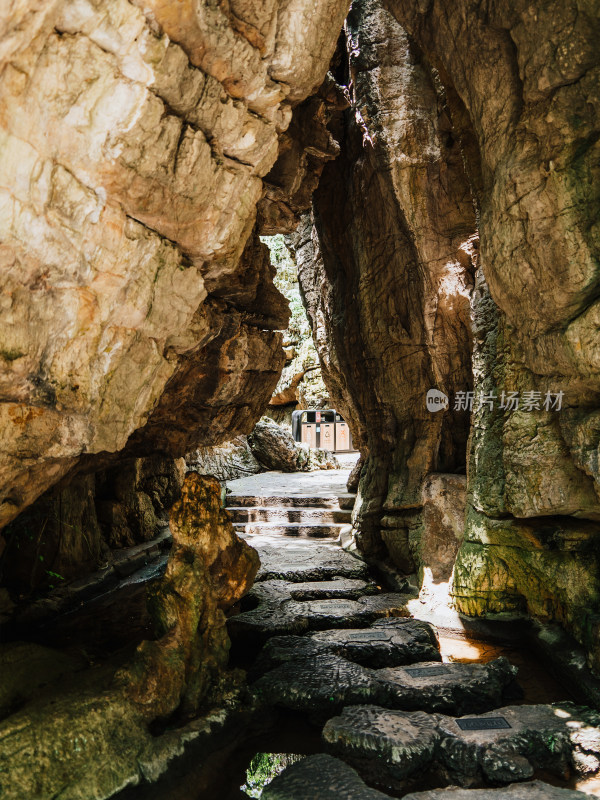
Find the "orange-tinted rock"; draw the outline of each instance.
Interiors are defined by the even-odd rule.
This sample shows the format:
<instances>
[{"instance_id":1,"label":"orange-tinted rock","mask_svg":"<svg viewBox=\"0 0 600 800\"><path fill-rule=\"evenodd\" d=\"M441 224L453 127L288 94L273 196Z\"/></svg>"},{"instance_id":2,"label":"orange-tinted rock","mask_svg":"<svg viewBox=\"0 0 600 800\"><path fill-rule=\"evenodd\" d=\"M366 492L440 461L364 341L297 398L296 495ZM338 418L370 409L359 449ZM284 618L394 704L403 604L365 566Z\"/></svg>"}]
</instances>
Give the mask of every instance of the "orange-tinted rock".
<instances>
[{"instance_id":1,"label":"orange-tinted rock","mask_svg":"<svg viewBox=\"0 0 600 800\"><path fill-rule=\"evenodd\" d=\"M260 564L258 553L235 535L227 513L221 506L221 488L217 479L192 472L187 475L182 488L182 495L171 511L170 525L173 536L173 547L165 575L148 600L159 639L140 644L133 664L123 677L128 685L128 695L144 708L149 718L168 715L181 705L182 713L194 713L212 684L218 682L226 670L229 648L225 611L244 595L251 586Z\"/></svg>"}]
</instances>

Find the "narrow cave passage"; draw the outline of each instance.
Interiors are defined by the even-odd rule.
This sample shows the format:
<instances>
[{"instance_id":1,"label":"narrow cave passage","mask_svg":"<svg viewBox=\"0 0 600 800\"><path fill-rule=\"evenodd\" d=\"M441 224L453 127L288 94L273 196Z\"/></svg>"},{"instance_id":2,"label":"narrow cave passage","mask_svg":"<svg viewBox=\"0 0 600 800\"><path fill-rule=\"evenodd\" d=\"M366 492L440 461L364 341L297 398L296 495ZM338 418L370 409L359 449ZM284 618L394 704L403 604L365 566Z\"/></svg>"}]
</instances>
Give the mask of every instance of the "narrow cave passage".
<instances>
[{"instance_id":1,"label":"narrow cave passage","mask_svg":"<svg viewBox=\"0 0 600 800\"><path fill-rule=\"evenodd\" d=\"M580 800L600 794L600 100L600 6L589 0L352 0L177 0L18 1L0 13L0 795L3 800L243 800L249 796L273 800Z\"/></svg>"}]
</instances>

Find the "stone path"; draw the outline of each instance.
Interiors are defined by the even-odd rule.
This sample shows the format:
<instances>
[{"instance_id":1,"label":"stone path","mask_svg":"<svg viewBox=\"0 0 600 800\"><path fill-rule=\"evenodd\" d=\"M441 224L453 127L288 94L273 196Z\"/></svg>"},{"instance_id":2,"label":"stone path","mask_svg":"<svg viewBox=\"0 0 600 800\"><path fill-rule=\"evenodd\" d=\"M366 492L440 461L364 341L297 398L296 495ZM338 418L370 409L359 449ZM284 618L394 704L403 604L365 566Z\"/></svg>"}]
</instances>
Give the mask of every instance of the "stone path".
<instances>
[{"instance_id":1,"label":"stone path","mask_svg":"<svg viewBox=\"0 0 600 800\"><path fill-rule=\"evenodd\" d=\"M515 681L516 669L503 656L487 663L442 663L436 629L430 622L410 618L417 606L408 583L401 591L385 593L366 563L341 548L334 539L348 522L353 498L345 492L346 470L296 475L269 473L229 483L227 506L242 537L258 550L262 566L242 612L228 621L234 648L256 657L247 666L254 701L266 708L280 708L302 713L322 730L322 754L310 756L290 766L266 788L262 796L268 800L375 800L393 795L413 800L543 800L566 800L590 796L531 780L543 774L556 777L600 775L600 714L573 704L510 705L522 697Z\"/></svg>"}]
</instances>

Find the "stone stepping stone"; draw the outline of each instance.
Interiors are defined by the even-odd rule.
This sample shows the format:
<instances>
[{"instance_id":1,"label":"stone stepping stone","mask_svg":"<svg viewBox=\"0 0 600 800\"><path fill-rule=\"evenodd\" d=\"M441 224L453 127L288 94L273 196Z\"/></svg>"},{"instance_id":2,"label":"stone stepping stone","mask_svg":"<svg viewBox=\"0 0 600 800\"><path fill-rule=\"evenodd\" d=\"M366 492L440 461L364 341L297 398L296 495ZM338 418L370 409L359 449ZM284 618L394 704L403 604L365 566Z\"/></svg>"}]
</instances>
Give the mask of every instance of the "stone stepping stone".
<instances>
[{"instance_id":1,"label":"stone stepping stone","mask_svg":"<svg viewBox=\"0 0 600 800\"><path fill-rule=\"evenodd\" d=\"M507 706L490 713L456 719L445 716L438 716L438 727L442 741L440 749L440 760L457 782L462 784L479 777L494 783L525 780L531 777L537 769L547 770L560 776L569 770L587 776L600 773L600 713L568 702L553 705Z\"/></svg>"},{"instance_id":2,"label":"stone stepping stone","mask_svg":"<svg viewBox=\"0 0 600 800\"><path fill-rule=\"evenodd\" d=\"M338 712L343 706L376 702L383 699L380 685L369 670L330 653L285 663L258 679L251 687L254 695L262 702L270 706L278 706L314 714L320 719L324 719Z\"/></svg>"},{"instance_id":3,"label":"stone stepping stone","mask_svg":"<svg viewBox=\"0 0 600 800\"><path fill-rule=\"evenodd\" d=\"M293 600L278 590L275 581L263 590L257 588L254 596L260 600L258 607L230 618L228 622L228 629L232 639L249 639L253 641L263 641L275 635L296 634L312 630L319 630L367 626L378 618L403 615L407 617L406 604L410 599L410 595L392 594L360 597L356 600L340 598L310 600L302 602Z\"/></svg>"},{"instance_id":4,"label":"stone stepping stone","mask_svg":"<svg viewBox=\"0 0 600 800\"><path fill-rule=\"evenodd\" d=\"M315 544L313 540L297 541L283 538L275 543L271 540L266 542L261 535L244 535L243 538L258 551L261 564L256 580L262 581L274 578L293 582L324 581L338 576L368 580L368 568L364 562L333 544Z\"/></svg>"},{"instance_id":5,"label":"stone stepping stone","mask_svg":"<svg viewBox=\"0 0 600 800\"><path fill-rule=\"evenodd\" d=\"M590 800L590 795L577 791L556 787L540 781L533 781L528 783L493 789L464 789L458 788L440 789L414 793L406 795L403 800Z\"/></svg>"},{"instance_id":6,"label":"stone stepping stone","mask_svg":"<svg viewBox=\"0 0 600 800\"><path fill-rule=\"evenodd\" d=\"M487 713L456 718L420 712L401 712L372 705L345 707L342 714L329 720L323 730L323 739L332 752L353 764L366 779L375 782L385 781L397 790L412 788L424 767L441 782L468 787L479 784L507 784L530 780L539 769L563 777L574 772L586 778L600 773L600 713L567 702L553 705L507 706ZM431 747L420 749L424 742L435 742ZM417 730L422 723L428 733ZM421 721L416 726L410 727L415 720Z\"/></svg>"},{"instance_id":7,"label":"stone stepping stone","mask_svg":"<svg viewBox=\"0 0 600 800\"><path fill-rule=\"evenodd\" d=\"M375 583L362 580L336 576L330 580L297 583L281 580L266 580L255 584L248 594L248 598L261 602L274 599L290 599L298 601L303 601L317 599L333 599L337 598L350 599L358 599L363 596L377 594L379 590Z\"/></svg>"},{"instance_id":8,"label":"stone stepping stone","mask_svg":"<svg viewBox=\"0 0 600 800\"><path fill-rule=\"evenodd\" d=\"M503 689L513 680L515 670L504 657L488 664L441 664L437 662L418 663L411 667L373 670L351 662L331 652L323 652L307 657L285 661L258 679L253 685L253 690L264 703L309 712L318 712L321 717L335 713L345 705L364 703L377 704L391 709L435 711L442 709L449 713L463 713L466 707L474 711L483 708L493 708L501 703Z\"/></svg>"},{"instance_id":9,"label":"stone stepping stone","mask_svg":"<svg viewBox=\"0 0 600 800\"><path fill-rule=\"evenodd\" d=\"M262 674L282 663L327 652L331 652L355 663L373 668L397 666L423 661L441 661L436 633L431 624L414 619L401 617L377 620L367 629L329 630L302 637L294 636L274 637L266 643L254 667L253 674Z\"/></svg>"},{"instance_id":10,"label":"stone stepping stone","mask_svg":"<svg viewBox=\"0 0 600 800\"><path fill-rule=\"evenodd\" d=\"M433 760L436 747L440 737L434 716L421 712L408 712L385 709L372 705L344 708L342 714L329 720L322 731L323 738L329 748L344 759L357 766L365 778L380 782L382 771L397 781L402 781L415 772L428 766Z\"/></svg>"},{"instance_id":11,"label":"stone stepping stone","mask_svg":"<svg viewBox=\"0 0 600 800\"><path fill-rule=\"evenodd\" d=\"M389 796L368 787L354 770L342 761L325 754L317 754L306 758L290 766L264 789L262 795L263 800L389 800Z\"/></svg>"},{"instance_id":12,"label":"stone stepping stone","mask_svg":"<svg viewBox=\"0 0 600 800\"><path fill-rule=\"evenodd\" d=\"M377 679L385 687L386 701L383 705L408 710L426 710L430 712L443 712L453 714L476 713L502 705L505 690L514 681L517 671L504 656L486 664L476 663L441 663L431 662L376 670Z\"/></svg>"}]
</instances>

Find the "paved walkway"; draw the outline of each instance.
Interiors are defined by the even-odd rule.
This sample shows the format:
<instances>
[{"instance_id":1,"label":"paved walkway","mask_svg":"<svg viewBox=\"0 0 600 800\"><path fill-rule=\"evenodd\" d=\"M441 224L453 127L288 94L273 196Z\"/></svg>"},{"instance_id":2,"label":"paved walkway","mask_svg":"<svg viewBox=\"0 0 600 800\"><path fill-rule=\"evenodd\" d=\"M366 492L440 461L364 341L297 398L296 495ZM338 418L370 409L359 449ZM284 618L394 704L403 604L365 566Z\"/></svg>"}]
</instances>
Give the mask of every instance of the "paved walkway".
<instances>
[{"instance_id":1,"label":"paved walkway","mask_svg":"<svg viewBox=\"0 0 600 800\"><path fill-rule=\"evenodd\" d=\"M227 482L228 493L243 496L271 497L278 496L295 496L304 495L316 497L331 497L346 493L346 483L352 467L358 458L358 454L341 456L343 468L336 470L318 470L313 472L301 473L266 472L241 478L236 480Z\"/></svg>"}]
</instances>

